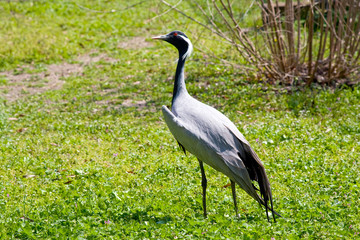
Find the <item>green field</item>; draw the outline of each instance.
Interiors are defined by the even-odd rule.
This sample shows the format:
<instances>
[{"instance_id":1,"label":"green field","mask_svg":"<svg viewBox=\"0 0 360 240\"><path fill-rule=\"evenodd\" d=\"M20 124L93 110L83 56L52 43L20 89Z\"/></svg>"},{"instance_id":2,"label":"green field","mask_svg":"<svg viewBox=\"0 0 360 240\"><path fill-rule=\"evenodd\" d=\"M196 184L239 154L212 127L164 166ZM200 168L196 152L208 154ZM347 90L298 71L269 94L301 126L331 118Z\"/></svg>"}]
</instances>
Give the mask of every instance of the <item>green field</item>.
<instances>
[{"instance_id":1,"label":"green field","mask_svg":"<svg viewBox=\"0 0 360 240\"><path fill-rule=\"evenodd\" d=\"M31 1L0 1L0 239L304 239L354 239L360 236L360 173L360 86L333 88L313 87L307 90L286 91L279 87L253 81L236 69L205 53L210 49L221 58L232 59L236 56L231 47L174 11L150 20L168 9L156 1L56 1L35 0ZM202 194L200 169L196 157L182 152L164 122L161 111L161 105L170 105L177 54L176 49L167 43L151 41L151 36L165 34L175 29L184 31L194 43L194 53L186 64L187 87L190 94L226 114L239 128L263 161L271 183L275 210L283 216L275 223L267 221L265 211L241 189L237 190L240 218L236 218L228 178L205 165L208 181L208 218L204 219L202 212Z\"/></svg>"}]
</instances>

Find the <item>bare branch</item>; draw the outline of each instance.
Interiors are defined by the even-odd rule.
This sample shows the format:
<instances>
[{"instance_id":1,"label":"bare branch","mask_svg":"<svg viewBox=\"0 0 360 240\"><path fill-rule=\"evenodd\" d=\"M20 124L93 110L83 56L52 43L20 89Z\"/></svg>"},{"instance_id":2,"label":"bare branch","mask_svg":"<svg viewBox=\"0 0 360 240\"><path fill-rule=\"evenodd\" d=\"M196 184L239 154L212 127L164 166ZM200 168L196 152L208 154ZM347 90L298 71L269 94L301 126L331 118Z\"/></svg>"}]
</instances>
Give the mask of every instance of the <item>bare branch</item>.
<instances>
[{"instance_id":1,"label":"bare branch","mask_svg":"<svg viewBox=\"0 0 360 240\"><path fill-rule=\"evenodd\" d=\"M146 23L148 23L156 19L157 18L162 16L166 14L178 6L182 1L183 0L178 0L180 1L169 9L162 13L158 15L157 15L154 17L150 19L146 20Z\"/></svg>"}]
</instances>

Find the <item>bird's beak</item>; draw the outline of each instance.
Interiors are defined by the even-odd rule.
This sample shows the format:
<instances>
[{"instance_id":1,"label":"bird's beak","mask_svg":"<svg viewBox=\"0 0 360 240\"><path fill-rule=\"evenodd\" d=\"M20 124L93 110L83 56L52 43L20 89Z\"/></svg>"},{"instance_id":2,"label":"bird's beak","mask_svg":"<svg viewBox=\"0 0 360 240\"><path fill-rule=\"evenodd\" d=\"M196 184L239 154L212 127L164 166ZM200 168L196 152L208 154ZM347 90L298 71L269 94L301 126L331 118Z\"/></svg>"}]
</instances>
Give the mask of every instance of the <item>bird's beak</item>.
<instances>
[{"instance_id":1,"label":"bird's beak","mask_svg":"<svg viewBox=\"0 0 360 240\"><path fill-rule=\"evenodd\" d=\"M167 35L162 35L158 36L152 37L152 39L160 40L164 40L167 39Z\"/></svg>"}]
</instances>

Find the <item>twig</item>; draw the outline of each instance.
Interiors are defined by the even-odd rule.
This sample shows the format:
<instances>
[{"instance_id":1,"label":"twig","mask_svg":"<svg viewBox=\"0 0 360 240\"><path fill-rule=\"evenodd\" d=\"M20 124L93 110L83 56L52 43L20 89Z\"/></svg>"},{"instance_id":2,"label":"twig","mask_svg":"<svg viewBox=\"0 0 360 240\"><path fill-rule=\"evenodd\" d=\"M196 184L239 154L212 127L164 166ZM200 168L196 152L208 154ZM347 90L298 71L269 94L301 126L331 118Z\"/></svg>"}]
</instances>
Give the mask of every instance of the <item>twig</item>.
<instances>
[{"instance_id":1,"label":"twig","mask_svg":"<svg viewBox=\"0 0 360 240\"><path fill-rule=\"evenodd\" d=\"M310 77L307 82L308 87L313 81L312 66L312 52L313 42L314 24L314 10L313 8L314 4L314 0L311 0L310 15L309 20L308 33L309 31L308 42L308 76L310 76Z\"/></svg>"},{"instance_id":2,"label":"twig","mask_svg":"<svg viewBox=\"0 0 360 240\"><path fill-rule=\"evenodd\" d=\"M195 3L202 13L206 16L208 20L220 35L221 36L228 41L231 39L226 39L226 36L216 24L213 20L213 14L211 19L209 16L208 17L205 11L197 1L195 1Z\"/></svg>"},{"instance_id":3,"label":"twig","mask_svg":"<svg viewBox=\"0 0 360 240\"><path fill-rule=\"evenodd\" d=\"M178 6L182 1L183 0L179 0L179 2L174 5L169 9L162 13L158 15L157 15L154 17L145 21L147 23L151 22L153 20L166 14Z\"/></svg>"},{"instance_id":4,"label":"twig","mask_svg":"<svg viewBox=\"0 0 360 240\"><path fill-rule=\"evenodd\" d=\"M188 18L198 24L202 26L207 29L213 33L217 34L217 35L226 39L231 42L231 40L225 36L221 36L220 33L219 33L213 29L209 27L197 20L184 13L184 12L175 7L172 9L178 12L184 16ZM172 5L168 3L164 0L161 0L163 3L169 7L172 7Z\"/></svg>"},{"instance_id":5,"label":"twig","mask_svg":"<svg viewBox=\"0 0 360 240\"><path fill-rule=\"evenodd\" d=\"M294 51L295 53L294 46L294 12L293 7L292 0L288 0L286 1L285 10L285 19L286 17L285 27L287 35L287 43L289 50L289 56L288 54L289 59L290 69L292 69L294 64L295 58Z\"/></svg>"},{"instance_id":6,"label":"twig","mask_svg":"<svg viewBox=\"0 0 360 240\"><path fill-rule=\"evenodd\" d=\"M300 4L300 0L297 0L297 26L298 24L297 29L297 48L296 59L298 63L299 66L300 56L301 40L301 31L300 27L301 23L300 21L301 13Z\"/></svg>"},{"instance_id":7,"label":"twig","mask_svg":"<svg viewBox=\"0 0 360 240\"><path fill-rule=\"evenodd\" d=\"M243 16L242 16L240 20L243 20L252 7L253 5L256 1L257 0L253 0L250 6L245 12Z\"/></svg>"}]
</instances>

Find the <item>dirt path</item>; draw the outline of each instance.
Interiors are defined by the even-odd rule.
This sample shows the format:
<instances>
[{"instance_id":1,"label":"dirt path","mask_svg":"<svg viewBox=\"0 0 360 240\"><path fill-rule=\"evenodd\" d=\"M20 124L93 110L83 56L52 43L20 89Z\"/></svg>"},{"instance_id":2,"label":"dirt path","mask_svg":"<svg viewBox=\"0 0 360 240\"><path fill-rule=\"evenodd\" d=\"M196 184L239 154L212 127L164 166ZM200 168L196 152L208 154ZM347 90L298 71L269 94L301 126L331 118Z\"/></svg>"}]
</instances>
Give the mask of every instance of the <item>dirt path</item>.
<instances>
[{"instance_id":1,"label":"dirt path","mask_svg":"<svg viewBox=\"0 0 360 240\"><path fill-rule=\"evenodd\" d=\"M0 72L0 78L6 78L6 84L2 86L0 84L0 96L10 102L12 102L24 97L45 92L44 91L61 89L64 83L64 79L69 77L69 76L82 74L84 70L84 66L98 62L101 60L103 61L113 63L118 61L104 54L96 54L96 51L91 51L90 53L80 56L75 60L79 63L70 64L70 63L53 64L46 66L46 70L42 72L28 73L34 70L34 67L30 66L19 67L13 71ZM129 37L118 44L117 48L128 49L137 49L149 47L153 45L153 43L149 42L143 37Z\"/></svg>"},{"instance_id":2,"label":"dirt path","mask_svg":"<svg viewBox=\"0 0 360 240\"><path fill-rule=\"evenodd\" d=\"M104 54L100 54L93 57L94 53L89 53L76 58L79 63L71 64L70 63L54 64L48 65L46 71L35 73L28 73L24 72L24 69L34 70L32 66L28 66L25 68L19 68L13 71L0 72L0 77L5 78L7 82L6 86L0 86L0 92L7 101L12 102L23 97L44 92L50 90L56 90L61 88L64 83L63 79L73 75L77 75L82 73L85 66L103 60L109 62L116 62L116 60L109 57Z\"/></svg>"}]
</instances>

